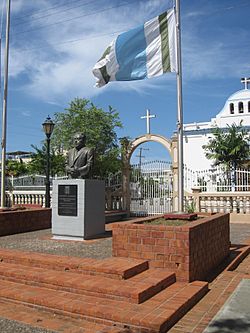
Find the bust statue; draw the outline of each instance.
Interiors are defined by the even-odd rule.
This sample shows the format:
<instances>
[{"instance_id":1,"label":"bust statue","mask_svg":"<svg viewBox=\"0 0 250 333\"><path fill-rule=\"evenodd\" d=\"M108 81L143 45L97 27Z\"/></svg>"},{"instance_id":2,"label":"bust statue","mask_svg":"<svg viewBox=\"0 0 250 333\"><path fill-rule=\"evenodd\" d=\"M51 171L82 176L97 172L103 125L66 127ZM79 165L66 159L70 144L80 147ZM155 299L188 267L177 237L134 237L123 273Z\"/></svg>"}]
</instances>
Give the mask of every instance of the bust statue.
<instances>
[{"instance_id":1,"label":"bust statue","mask_svg":"<svg viewBox=\"0 0 250 333\"><path fill-rule=\"evenodd\" d=\"M94 152L93 148L85 147L86 137L84 133L76 133L73 137L73 141L74 147L68 151L66 170L66 172L70 179L85 179L89 178L92 170L94 157Z\"/></svg>"}]
</instances>

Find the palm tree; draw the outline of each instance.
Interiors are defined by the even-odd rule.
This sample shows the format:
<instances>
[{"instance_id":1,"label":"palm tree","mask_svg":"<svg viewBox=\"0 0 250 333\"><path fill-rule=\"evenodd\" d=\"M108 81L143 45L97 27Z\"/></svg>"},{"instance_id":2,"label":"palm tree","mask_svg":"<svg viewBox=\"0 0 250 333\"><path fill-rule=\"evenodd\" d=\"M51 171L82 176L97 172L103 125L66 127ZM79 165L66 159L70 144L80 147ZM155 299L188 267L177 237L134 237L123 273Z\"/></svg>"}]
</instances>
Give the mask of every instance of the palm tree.
<instances>
[{"instance_id":1,"label":"palm tree","mask_svg":"<svg viewBox=\"0 0 250 333\"><path fill-rule=\"evenodd\" d=\"M22 161L22 159L19 160L21 161L15 160L9 160L11 159L7 160L6 171L6 175L8 176L12 176L16 177L24 175L28 173L28 169L27 164Z\"/></svg>"},{"instance_id":2,"label":"palm tree","mask_svg":"<svg viewBox=\"0 0 250 333\"><path fill-rule=\"evenodd\" d=\"M47 149L45 144L40 148L36 147L38 146L31 145L32 147L35 151L32 155L31 161L28 163L29 173L34 174L38 174L45 175L46 171L47 155ZM51 174L52 176L59 175L64 175L65 173L65 158L62 154L56 153L52 148L50 157L51 161Z\"/></svg>"},{"instance_id":3,"label":"palm tree","mask_svg":"<svg viewBox=\"0 0 250 333\"><path fill-rule=\"evenodd\" d=\"M227 130L216 127L212 130L213 137L209 141L207 145L203 145L203 149L205 150L205 156L209 159L213 160L213 166L223 165L230 176L232 185L235 186L236 176L236 168L243 166L249 159L250 154L249 147L249 142L250 138L248 132L242 127L242 120L238 126L234 122L231 126L227 124Z\"/></svg>"},{"instance_id":4,"label":"palm tree","mask_svg":"<svg viewBox=\"0 0 250 333\"><path fill-rule=\"evenodd\" d=\"M214 161L213 166L224 165L228 169L234 169L241 166L248 160L250 155L249 146L249 142L250 138L248 132L243 127L241 121L239 125L236 125L234 122L231 126L227 125L227 130L216 127L212 130L213 138L210 139L207 145L203 145L203 149L205 150L205 155L208 159L212 159Z\"/></svg>"}]
</instances>

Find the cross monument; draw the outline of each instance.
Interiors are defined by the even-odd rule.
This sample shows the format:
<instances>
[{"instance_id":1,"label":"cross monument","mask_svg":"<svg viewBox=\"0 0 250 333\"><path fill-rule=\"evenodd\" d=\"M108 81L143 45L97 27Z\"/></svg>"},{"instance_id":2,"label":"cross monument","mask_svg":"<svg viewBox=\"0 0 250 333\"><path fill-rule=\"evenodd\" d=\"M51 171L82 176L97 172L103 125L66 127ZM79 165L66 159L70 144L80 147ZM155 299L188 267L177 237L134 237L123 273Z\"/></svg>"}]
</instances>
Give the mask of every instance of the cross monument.
<instances>
[{"instance_id":1,"label":"cross monument","mask_svg":"<svg viewBox=\"0 0 250 333\"><path fill-rule=\"evenodd\" d=\"M241 82L244 83L246 91L248 89L248 85L250 82L250 78L244 77L246 78L241 78Z\"/></svg>"},{"instance_id":2,"label":"cross monument","mask_svg":"<svg viewBox=\"0 0 250 333\"><path fill-rule=\"evenodd\" d=\"M146 116L142 116L141 119L146 119L147 129L147 134L150 134L150 120L151 118L155 118L156 116L157 115L152 115L151 116L150 111L148 108L146 111Z\"/></svg>"}]
</instances>

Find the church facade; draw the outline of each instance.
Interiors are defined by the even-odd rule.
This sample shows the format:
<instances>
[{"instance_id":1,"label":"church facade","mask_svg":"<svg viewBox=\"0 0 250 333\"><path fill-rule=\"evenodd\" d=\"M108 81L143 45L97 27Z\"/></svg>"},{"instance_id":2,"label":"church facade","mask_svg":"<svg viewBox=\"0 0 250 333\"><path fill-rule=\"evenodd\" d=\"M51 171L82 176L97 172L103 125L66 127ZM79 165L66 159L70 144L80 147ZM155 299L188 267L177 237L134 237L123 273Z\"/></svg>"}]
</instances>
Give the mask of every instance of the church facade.
<instances>
[{"instance_id":1,"label":"church facade","mask_svg":"<svg viewBox=\"0 0 250 333\"><path fill-rule=\"evenodd\" d=\"M212 161L207 159L205 156L205 152L202 146L207 144L212 135L212 129L216 126L223 129L227 129L227 125L235 124L239 125L241 121L243 126L250 132L250 89L248 89L248 84L250 84L250 78L245 78L240 81L244 84L244 89L237 91L228 98L223 108L216 116L216 117L207 122L183 124L183 145L184 163L188 169L193 171L206 170L210 169L212 165Z\"/></svg>"}]
</instances>

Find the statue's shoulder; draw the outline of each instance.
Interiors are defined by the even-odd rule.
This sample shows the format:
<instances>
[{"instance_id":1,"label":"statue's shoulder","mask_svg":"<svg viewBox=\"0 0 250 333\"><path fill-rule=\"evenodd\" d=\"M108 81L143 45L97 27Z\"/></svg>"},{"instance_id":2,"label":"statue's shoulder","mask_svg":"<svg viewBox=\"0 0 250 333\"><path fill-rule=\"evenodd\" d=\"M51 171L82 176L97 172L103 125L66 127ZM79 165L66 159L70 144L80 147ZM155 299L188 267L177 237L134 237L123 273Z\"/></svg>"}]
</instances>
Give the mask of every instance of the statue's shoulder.
<instances>
[{"instance_id":1,"label":"statue's shoulder","mask_svg":"<svg viewBox=\"0 0 250 333\"><path fill-rule=\"evenodd\" d=\"M85 147L87 152L92 153L94 153L94 148L90 147Z\"/></svg>"},{"instance_id":2,"label":"statue's shoulder","mask_svg":"<svg viewBox=\"0 0 250 333\"><path fill-rule=\"evenodd\" d=\"M68 154L72 154L74 152L75 148L71 148L68 150Z\"/></svg>"}]
</instances>

